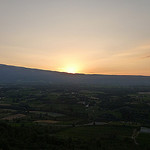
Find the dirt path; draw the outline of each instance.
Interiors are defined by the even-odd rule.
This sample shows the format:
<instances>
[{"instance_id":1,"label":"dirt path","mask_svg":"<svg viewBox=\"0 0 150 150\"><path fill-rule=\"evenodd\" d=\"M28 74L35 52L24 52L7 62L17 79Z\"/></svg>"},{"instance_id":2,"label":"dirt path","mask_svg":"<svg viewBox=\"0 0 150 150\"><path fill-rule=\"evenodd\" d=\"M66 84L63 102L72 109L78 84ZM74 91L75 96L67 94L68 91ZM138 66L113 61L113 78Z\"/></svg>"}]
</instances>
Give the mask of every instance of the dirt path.
<instances>
[{"instance_id":1,"label":"dirt path","mask_svg":"<svg viewBox=\"0 0 150 150\"><path fill-rule=\"evenodd\" d=\"M131 137L136 145L138 145L137 140L136 142L136 137L138 137L139 133L140 132L136 130L138 129L134 129L133 132L132 137Z\"/></svg>"}]
</instances>

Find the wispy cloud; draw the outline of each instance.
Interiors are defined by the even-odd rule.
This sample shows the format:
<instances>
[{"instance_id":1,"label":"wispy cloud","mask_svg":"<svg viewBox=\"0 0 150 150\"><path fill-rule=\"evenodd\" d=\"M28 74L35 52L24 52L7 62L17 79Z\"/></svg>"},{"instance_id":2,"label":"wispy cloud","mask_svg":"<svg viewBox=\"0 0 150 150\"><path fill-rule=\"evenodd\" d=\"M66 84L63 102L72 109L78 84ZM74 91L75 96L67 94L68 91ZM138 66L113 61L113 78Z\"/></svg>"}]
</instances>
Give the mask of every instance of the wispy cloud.
<instances>
[{"instance_id":1,"label":"wispy cloud","mask_svg":"<svg viewBox=\"0 0 150 150\"><path fill-rule=\"evenodd\" d=\"M147 59L150 58L150 55L142 57L143 59Z\"/></svg>"}]
</instances>

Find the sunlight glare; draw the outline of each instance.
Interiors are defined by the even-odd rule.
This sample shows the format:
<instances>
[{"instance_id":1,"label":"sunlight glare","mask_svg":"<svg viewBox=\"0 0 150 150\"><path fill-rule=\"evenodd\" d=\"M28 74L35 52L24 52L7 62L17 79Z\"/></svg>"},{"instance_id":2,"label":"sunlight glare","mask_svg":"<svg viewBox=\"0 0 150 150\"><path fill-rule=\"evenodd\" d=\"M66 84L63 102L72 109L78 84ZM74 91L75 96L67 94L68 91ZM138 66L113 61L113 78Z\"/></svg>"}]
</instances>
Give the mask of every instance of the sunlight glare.
<instances>
[{"instance_id":1,"label":"sunlight glare","mask_svg":"<svg viewBox=\"0 0 150 150\"><path fill-rule=\"evenodd\" d=\"M77 73L77 71L76 67L73 66L71 67L72 66L68 67L65 69L65 72L70 73L74 73L72 74Z\"/></svg>"}]
</instances>

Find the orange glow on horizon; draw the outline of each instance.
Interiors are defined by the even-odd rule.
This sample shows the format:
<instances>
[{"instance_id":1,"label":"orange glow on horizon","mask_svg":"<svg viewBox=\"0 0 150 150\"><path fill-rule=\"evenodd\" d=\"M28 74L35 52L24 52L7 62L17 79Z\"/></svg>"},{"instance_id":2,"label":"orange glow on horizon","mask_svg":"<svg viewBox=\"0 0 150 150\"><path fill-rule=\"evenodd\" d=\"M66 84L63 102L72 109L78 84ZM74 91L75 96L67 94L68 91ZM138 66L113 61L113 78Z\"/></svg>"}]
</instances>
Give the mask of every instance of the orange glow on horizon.
<instances>
[{"instance_id":1,"label":"orange glow on horizon","mask_svg":"<svg viewBox=\"0 0 150 150\"><path fill-rule=\"evenodd\" d=\"M59 71L64 72L75 74L75 73L79 73L79 67L75 65L70 65L68 66L67 66L63 68L59 69Z\"/></svg>"}]
</instances>

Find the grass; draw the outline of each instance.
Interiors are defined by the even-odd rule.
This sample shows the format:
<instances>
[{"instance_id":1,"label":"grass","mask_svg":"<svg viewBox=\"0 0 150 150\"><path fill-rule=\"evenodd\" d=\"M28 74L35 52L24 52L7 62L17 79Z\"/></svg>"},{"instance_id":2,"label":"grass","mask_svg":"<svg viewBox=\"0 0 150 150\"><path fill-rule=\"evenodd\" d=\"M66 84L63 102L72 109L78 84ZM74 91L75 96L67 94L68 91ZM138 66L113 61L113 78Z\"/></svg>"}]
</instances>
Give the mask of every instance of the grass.
<instances>
[{"instance_id":1,"label":"grass","mask_svg":"<svg viewBox=\"0 0 150 150\"><path fill-rule=\"evenodd\" d=\"M101 138L118 137L131 137L133 131L133 127L116 126L104 125L106 126L86 126L70 128L67 129L58 133L57 135L62 137L66 137L77 138L86 139L88 140L92 138Z\"/></svg>"},{"instance_id":2,"label":"grass","mask_svg":"<svg viewBox=\"0 0 150 150\"><path fill-rule=\"evenodd\" d=\"M45 115L46 114L52 117L62 117L66 115L63 114L51 112L47 112L39 111L30 111L30 113L40 114L44 114Z\"/></svg>"},{"instance_id":3,"label":"grass","mask_svg":"<svg viewBox=\"0 0 150 150\"><path fill-rule=\"evenodd\" d=\"M148 133L140 133L137 138L136 141L137 139L137 144L138 142L140 146L144 147L148 147L150 150L150 134Z\"/></svg>"},{"instance_id":4,"label":"grass","mask_svg":"<svg viewBox=\"0 0 150 150\"><path fill-rule=\"evenodd\" d=\"M136 127L126 126L105 125L103 126L88 126L76 127L72 127L64 129L56 134L59 137L63 139L70 139L73 141L78 141L80 144L81 145L85 143L87 143L84 145L88 145L88 148L86 149L93 150L97 150L102 149L107 150L127 150L132 149L141 150L139 146L137 146L131 138L133 131L133 129Z\"/></svg>"}]
</instances>

